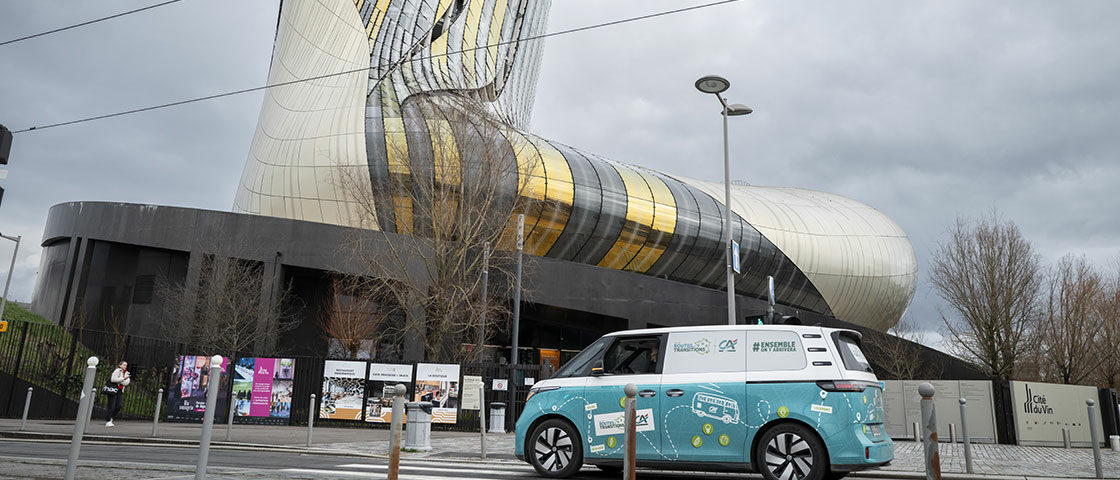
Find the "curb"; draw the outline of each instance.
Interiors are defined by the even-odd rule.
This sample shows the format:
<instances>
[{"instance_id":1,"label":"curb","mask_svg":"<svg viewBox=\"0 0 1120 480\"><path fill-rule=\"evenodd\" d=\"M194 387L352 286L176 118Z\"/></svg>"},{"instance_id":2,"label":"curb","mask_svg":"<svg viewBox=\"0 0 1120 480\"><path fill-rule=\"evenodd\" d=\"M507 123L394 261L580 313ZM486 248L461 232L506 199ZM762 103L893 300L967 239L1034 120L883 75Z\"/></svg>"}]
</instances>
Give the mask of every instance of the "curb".
<instances>
[{"instance_id":1,"label":"curb","mask_svg":"<svg viewBox=\"0 0 1120 480\"><path fill-rule=\"evenodd\" d=\"M366 458L387 458L387 455L375 454L278 445L215 441L211 441L211 448L234 450L258 450L265 449L276 452L357 457ZM88 435L83 435L83 442L118 444L130 444L154 446L181 447L199 447L199 441L191 440L129 437L102 435ZM72 435L49 433L0 431L0 439L43 441L59 441L70 442Z\"/></svg>"}]
</instances>

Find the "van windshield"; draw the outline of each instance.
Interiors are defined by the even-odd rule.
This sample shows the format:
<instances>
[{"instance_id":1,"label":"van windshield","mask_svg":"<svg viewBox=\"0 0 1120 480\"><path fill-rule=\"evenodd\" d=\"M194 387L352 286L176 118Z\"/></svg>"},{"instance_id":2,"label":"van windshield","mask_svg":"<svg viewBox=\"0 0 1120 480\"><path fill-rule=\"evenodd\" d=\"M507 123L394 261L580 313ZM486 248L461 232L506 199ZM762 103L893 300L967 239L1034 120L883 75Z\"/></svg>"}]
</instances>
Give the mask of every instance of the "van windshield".
<instances>
[{"instance_id":1,"label":"van windshield","mask_svg":"<svg viewBox=\"0 0 1120 480\"><path fill-rule=\"evenodd\" d=\"M610 338L602 337L594 342L570 360L550 378L560 378L584 376L589 374L590 365L593 360L599 357L600 354L610 342Z\"/></svg>"},{"instance_id":2,"label":"van windshield","mask_svg":"<svg viewBox=\"0 0 1120 480\"><path fill-rule=\"evenodd\" d=\"M858 371L873 372L872 368L862 351L857 340L847 335L840 334L835 337L836 342L840 350L844 365L849 370Z\"/></svg>"}]
</instances>

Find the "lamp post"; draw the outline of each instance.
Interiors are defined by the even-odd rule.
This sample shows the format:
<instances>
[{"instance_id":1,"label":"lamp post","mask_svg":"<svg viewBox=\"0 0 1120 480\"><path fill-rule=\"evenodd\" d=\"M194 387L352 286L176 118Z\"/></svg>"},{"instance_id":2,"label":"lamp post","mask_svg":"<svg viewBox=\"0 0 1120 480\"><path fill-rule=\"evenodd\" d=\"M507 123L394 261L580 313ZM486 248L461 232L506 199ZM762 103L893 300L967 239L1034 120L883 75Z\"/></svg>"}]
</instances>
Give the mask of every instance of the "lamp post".
<instances>
[{"instance_id":1,"label":"lamp post","mask_svg":"<svg viewBox=\"0 0 1120 480\"><path fill-rule=\"evenodd\" d=\"M696 80L695 87L701 92L715 95L723 107L721 112L723 119L723 140L725 187L725 207L724 230L727 234L727 242L725 246L727 281L728 325L736 325L736 319L734 277L732 254L731 211L730 176L728 142L728 131L727 120L728 116L737 116L750 114L754 110L742 104L728 104L726 100L721 94L730 87L729 81L722 77L715 75L709 75Z\"/></svg>"},{"instance_id":2,"label":"lamp post","mask_svg":"<svg viewBox=\"0 0 1120 480\"><path fill-rule=\"evenodd\" d=\"M11 264L8 273L4 288L3 296L0 300L0 320L2 320L7 301L9 287L19 246L21 240L21 236L11 237L0 234L0 237L15 242L15 249L13 253Z\"/></svg>"}]
</instances>

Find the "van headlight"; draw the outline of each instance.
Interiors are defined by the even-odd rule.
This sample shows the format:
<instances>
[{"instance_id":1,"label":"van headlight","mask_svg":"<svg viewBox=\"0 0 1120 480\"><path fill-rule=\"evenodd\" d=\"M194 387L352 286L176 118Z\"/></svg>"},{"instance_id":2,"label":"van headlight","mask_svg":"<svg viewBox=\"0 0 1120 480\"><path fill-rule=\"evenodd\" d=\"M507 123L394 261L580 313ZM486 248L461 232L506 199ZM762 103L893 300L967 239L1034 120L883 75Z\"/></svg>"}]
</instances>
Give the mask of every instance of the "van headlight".
<instances>
[{"instance_id":1,"label":"van headlight","mask_svg":"<svg viewBox=\"0 0 1120 480\"><path fill-rule=\"evenodd\" d=\"M526 402L536 394L542 392L556 390L560 388L559 386L535 386L530 389L528 394L525 400Z\"/></svg>"}]
</instances>

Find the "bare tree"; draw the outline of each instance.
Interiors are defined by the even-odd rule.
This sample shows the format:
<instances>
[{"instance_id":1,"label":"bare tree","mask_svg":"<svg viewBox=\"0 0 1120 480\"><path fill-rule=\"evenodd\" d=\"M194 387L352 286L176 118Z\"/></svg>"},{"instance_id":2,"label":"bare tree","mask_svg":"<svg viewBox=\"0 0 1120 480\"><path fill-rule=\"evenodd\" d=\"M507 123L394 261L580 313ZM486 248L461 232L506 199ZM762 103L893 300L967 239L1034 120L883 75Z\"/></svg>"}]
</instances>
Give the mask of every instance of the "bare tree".
<instances>
[{"instance_id":1,"label":"bare tree","mask_svg":"<svg viewBox=\"0 0 1120 480\"><path fill-rule=\"evenodd\" d=\"M932 261L930 280L939 295L948 305L951 313L942 312L942 318L949 335L953 354L975 363L986 373L998 379L1014 378L1023 358L1031 354L1034 344L1032 332L1040 315L1039 303L1043 277L1038 256L1013 222L1003 220L994 212L989 217L972 220L959 218L949 232L949 238L938 246Z\"/></svg>"},{"instance_id":2,"label":"bare tree","mask_svg":"<svg viewBox=\"0 0 1120 480\"><path fill-rule=\"evenodd\" d=\"M283 288L272 302L261 298L264 268L261 262L226 257L213 254L205 254L198 285L194 287L170 281L166 278L157 279L156 289L164 300L164 332L168 337L195 347L229 356L245 353L260 355L273 353L274 346L282 333L296 327L299 321L292 316L294 300L288 288Z\"/></svg>"},{"instance_id":3,"label":"bare tree","mask_svg":"<svg viewBox=\"0 0 1120 480\"><path fill-rule=\"evenodd\" d=\"M394 237L379 231L363 231L355 236L346 248L359 265L361 275L377 283L366 292L389 292L396 304L402 306L403 321L385 324L383 331L398 344L406 339L419 339L429 361L453 361L467 357L463 344L486 342L478 334L481 319L488 319L487 339L509 325L507 302L484 301L480 295L485 246L494 245L490 265L491 294L505 294L511 290L512 275L508 271L514 247L516 215L540 207L523 199L529 176L539 169L540 158L530 140L503 123L473 101L453 95L433 97L412 96L405 110L421 113L418 118L405 119L413 126L407 137L404 132L386 134L391 177L390 192L396 231L409 237ZM357 204L352 210L351 224L372 229L378 227L377 193L370 189L367 169L338 166L339 185Z\"/></svg>"},{"instance_id":4,"label":"bare tree","mask_svg":"<svg viewBox=\"0 0 1120 480\"><path fill-rule=\"evenodd\" d=\"M922 355L923 347L929 340L929 336L921 331L915 321L910 316L904 316L898 324L888 330L886 334L875 335L874 339L869 338L865 343L868 357L884 372L876 372L883 378L887 378L904 380L924 378L935 378L940 377L941 373L939 366L923 361Z\"/></svg>"},{"instance_id":5,"label":"bare tree","mask_svg":"<svg viewBox=\"0 0 1120 480\"><path fill-rule=\"evenodd\" d=\"M1067 384L1083 383L1093 375L1105 358L1097 350L1098 336L1102 329L1100 303L1103 290L1103 279L1093 268L1084 256L1075 256L1070 254L1061 258L1051 271L1048 290L1047 318L1038 327L1042 368L1046 379Z\"/></svg>"},{"instance_id":6,"label":"bare tree","mask_svg":"<svg viewBox=\"0 0 1120 480\"><path fill-rule=\"evenodd\" d=\"M1095 383L1099 386L1113 388L1120 388L1120 259L1114 263L1115 271L1112 276L1103 282L1097 305L1100 330L1096 337L1095 348L1101 362L1096 370Z\"/></svg>"},{"instance_id":7,"label":"bare tree","mask_svg":"<svg viewBox=\"0 0 1120 480\"><path fill-rule=\"evenodd\" d=\"M353 277L341 277L332 280L327 308L320 312L317 323L328 342L337 343L350 359L358 359L362 350L367 348L374 349L379 345L387 320L395 309L391 301L385 301L384 296L369 290L378 287L377 283ZM371 350L370 357L374 356Z\"/></svg>"}]
</instances>

